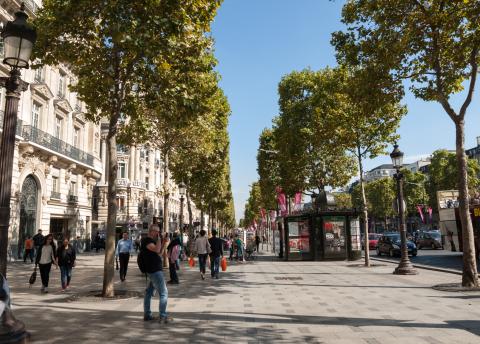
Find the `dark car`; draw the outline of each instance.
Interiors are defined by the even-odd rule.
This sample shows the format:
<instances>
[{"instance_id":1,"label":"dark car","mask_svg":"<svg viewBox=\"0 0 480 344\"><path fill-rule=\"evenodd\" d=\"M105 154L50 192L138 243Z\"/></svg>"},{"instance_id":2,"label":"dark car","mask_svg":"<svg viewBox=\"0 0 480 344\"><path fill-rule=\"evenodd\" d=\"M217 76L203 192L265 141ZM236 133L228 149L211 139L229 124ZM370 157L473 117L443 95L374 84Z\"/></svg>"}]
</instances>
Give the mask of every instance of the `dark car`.
<instances>
[{"instance_id":1,"label":"dark car","mask_svg":"<svg viewBox=\"0 0 480 344\"><path fill-rule=\"evenodd\" d=\"M443 249L443 247L441 239L441 233L438 231L429 231L427 232L420 232L418 236L416 241L417 245L417 248L420 249L424 247L428 247L434 249Z\"/></svg>"},{"instance_id":2,"label":"dark car","mask_svg":"<svg viewBox=\"0 0 480 344\"><path fill-rule=\"evenodd\" d=\"M370 233L368 234L369 242L369 249L372 250L376 249L378 242L378 241L382 235L383 234L375 233ZM364 237L362 236L361 242L362 250L364 249Z\"/></svg>"},{"instance_id":3,"label":"dark car","mask_svg":"<svg viewBox=\"0 0 480 344\"><path fill-rule=\"evenodd\" d=\"M401 256L401 238L399 233L385 233L378 241L376 252L379 257L382 254L386 254L392 257L397 256ZM417 248L414 242L407 240L407 244L408 254L413 256L417 256Z\"/></svg>"}]
</instances>

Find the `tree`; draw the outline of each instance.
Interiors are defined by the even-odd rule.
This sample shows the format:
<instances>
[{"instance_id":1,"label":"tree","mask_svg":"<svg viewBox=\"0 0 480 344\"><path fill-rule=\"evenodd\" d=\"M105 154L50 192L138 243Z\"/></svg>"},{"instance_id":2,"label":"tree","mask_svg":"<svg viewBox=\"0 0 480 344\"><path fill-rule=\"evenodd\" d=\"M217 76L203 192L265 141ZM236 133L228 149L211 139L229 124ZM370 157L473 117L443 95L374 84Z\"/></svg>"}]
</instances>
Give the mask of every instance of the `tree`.
<instances>
[{"instance_id":1,"label":"tree","mask_svg":"<svg viewBox=\"0 0 480 344\"><path fill-rule=\"evenodd\" d=\"M418 213L417 205L422 205L427 206L429 205L427 192L426 187L427 178L423 173L419 172L413 172L406 169L402 169L402 173L404 177L404 194L406 205L406 211L409 216L416 216Z\"/></svg>"},{"instance_id":2,"label":"tree","mask_svg":"<svg viewBox=\"0 0 480 344\"><path fill-rule=\"evenodd\" d=\"M458 189L458 178L455 177L458 175L458 167L455 154L446 150L437 150L432 154L431 163L428 167L429 169L429 180L427 184L428 193L430 204L435 211L438 211L437 191ZM477 161L473 159L467 159L468 185L469 194L472 195L480 184L478 174L480 170L480 167Z\"/></svg>"},{"instance_id":3,"label":"tree","mask_svg":"<svg viewBox=\"0 0 480 344\"><path fill-rule=\"evenodd\" d=\"M332 122L326 121L328 112L334 111L333 100L331 95L332 85L336 82L331 76L333 72L329 68L318 72L307 70L291 73L283 77L279 85L279 95L280 115L275 119L274 130L274 140L278 151L279 173L282 189L290 196L299 191L316 189L323 190L327 186L334 188L347 184L355 170L355 164L351 157L347 156L343 147L336 142L334 132L335 128L331 126ZM325 99L329 100L327 105Z\"/></svg>"},{"instance_id":4,"label":"tree","mask_svg":"<svg viewBox=\"0 0 480 344\"><path fill-rule=\"evenodd\" d=\"M46 0L34 21L39 35L34 53L46 64L66 63L79 80L72 89L87 106L89 120L98 121L103 117L108 120L107 153L109 164L108 189L108 211L103 290L103 297L114 297L114 252L115 244L117 159L116 151L117 135L123 131L142 131L145 119L140 105L159 96L168 99L170 94L176 94L175 100L183 98L178 91L188 88L188 84L180 83L173 88L163 75L179 75L196 67L200 53L209 47L209 40L205 35L221 1L189 0L178 2L164 2L154 1L146 2L141 6L134 2L125 0L111 1L62 1ZM119 125L121 119L128 119L130 124Z\"/></svg>"},{"instance_id":5,"label":"tree","mask_svg":"<svg viewBox=\"0 0 480 344\"><path fill-rule=\"evenodd\" d=\"M276 209L277 204L276 197L276 187L280 185L279 167L278 160L278 154L275 143L273 130L265 128L260 135L259 140L259 148L257 154L257 171L259 175L259 184L262 203L266 209Z\"/></svg>"},{"instance_id":6,"label":"tree","mask_svg":"<svg viewBox=\"0 0 480 344\"><path fill-rule=\"evenodd\" d=\"M373 218L382 219L384 223L384 228L387 229L387 219L394 215L394 211L392 206L395 199L396 199L395 182L393 178L380 178L382 179L375 180L368 183L366 190L368 200L368 204L370 204L370 214Z\"/></svg>"},{"instance_id":7,"label":"tree","mask_svg":"<svg viewBox=\"0 0 480 344\"><path fill-rule=\"evenodd\" d=\"M336 132L342 144L357 160L360 191L361 195L359 207L362 211L365 224L364 246L365 250L365 266L370 266L370 258L368 240L368 210L365 192L363 161L367 158L371 159L385 153L387 145L396 141L398 137L395 133L405 112L405 108L399 103L402 94L388 76L379 74L374 68L353 68L348 66L335 70L335 80L339 81L338 91L342 94L340 106L341 110L330 117L330 121L337 125Z\"/></svg>"},{"instance_id":8,"label":"tree","mask_svg":"<svg viewBox=\"0 0 480 344\"><path fill-rule=\"evenodd\" d=\"M344 192L337 192L339 193L334 193L334 194L336 205L339 208L351 209L353 206L352 202L352 198L351 194Z\"/></svg>"},{"instance_id":9,"label":"tree","mask_svg":"<svg viewBox=\"0 0 480 344\"><path fill-rule=\"evenodd\" d=\"M246 227L254 224L254 222L258 223L259 217L259 211L262 206L261 199L261 193L260 186L258 181L251 184L249 197L245 206L244 213L244 223L243 223Z\"/></svg>"},{"instance_id":10,"label":"tree","mask_svg":"<svg viewBox=\"0 0 480 344\"><path fill-rule=\"evenodd\" d=\"M480 2L473 0L432 0L428 1L410 0L353 0L347 2L342 11L343 23L347 25L347 31L334 33L332 41L337 51L337 56L340 61L347 61L352 65L367 65L379 71L390 74L399 83L407 79L411 82L410 89L415 96L426 101L437 101L454 123L456 134L456 161L458 168L459 211L463 235L463 264L462 285L466 287L479 287L472 223L469 214L469 206L467 176L467 161L464 145L465 116L472 101L477 78L480 46ZM459 109L455 110L450 96L463 91L465 98Z\"/></svg>"}]
</instances>

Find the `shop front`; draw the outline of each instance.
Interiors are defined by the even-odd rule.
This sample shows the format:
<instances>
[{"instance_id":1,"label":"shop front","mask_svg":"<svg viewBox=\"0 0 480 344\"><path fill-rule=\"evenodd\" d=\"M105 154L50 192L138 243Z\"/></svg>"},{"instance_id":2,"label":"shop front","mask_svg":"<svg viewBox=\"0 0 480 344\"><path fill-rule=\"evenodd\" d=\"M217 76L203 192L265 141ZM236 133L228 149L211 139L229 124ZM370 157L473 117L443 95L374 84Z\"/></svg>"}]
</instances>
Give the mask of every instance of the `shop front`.
<instances>
[{"instance_id":1,"label":"shop front","mask_svg":"<svg viewBox=\"0 0 480 344\"><path fill-rule=\"evenodd\" d=\"M357 213L353 211L319 211L319 212L284 217L284 255L286 260L353 260L361 258L360 231L359 218Z\"/></svg>"}]
</instances>

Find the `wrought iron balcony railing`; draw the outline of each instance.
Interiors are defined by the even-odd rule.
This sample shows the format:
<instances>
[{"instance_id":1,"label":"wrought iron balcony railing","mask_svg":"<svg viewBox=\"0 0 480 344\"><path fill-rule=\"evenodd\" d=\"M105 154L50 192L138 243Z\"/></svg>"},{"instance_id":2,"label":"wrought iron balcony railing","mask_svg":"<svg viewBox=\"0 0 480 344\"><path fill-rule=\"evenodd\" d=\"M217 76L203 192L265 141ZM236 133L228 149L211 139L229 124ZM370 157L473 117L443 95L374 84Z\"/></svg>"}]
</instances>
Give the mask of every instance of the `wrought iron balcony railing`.
<instances>
[{"instance_id":1,"label":"wrought iron balcony railing","mask_svg":"<svg viewBox=\"0 0 480 344\"><path fill-rule=\"evenodd\" d=\"M24 125L22 129L20 134L25 140L33 142L58 153L93 167L94 156L81 150L35 127L28 125ZM17 126L17 133L18 131L18 124Z\"/></svg>"},{"instance_id":2,"label":"wrought iron balcony railing","mask_svg":"<svg viewBox=\"0 0 480 344\"><path fill-rule=\"evenodd\" d=\"M67 199L69 204L74 204L78 203L78 196L77 196L73 194L69 194Z\"/></svg>"},{"instance_id":3,"label":"wrought iron balcony railing","mask_svg":"<svg viewBox=\"0 0 480 344\"><path fill-rule=\"evenodd\" d=\"M60 200L61 198L61 193L59 192L52 191L51 194L51 198L54 199Z\"/></svg>"}]
</instances>

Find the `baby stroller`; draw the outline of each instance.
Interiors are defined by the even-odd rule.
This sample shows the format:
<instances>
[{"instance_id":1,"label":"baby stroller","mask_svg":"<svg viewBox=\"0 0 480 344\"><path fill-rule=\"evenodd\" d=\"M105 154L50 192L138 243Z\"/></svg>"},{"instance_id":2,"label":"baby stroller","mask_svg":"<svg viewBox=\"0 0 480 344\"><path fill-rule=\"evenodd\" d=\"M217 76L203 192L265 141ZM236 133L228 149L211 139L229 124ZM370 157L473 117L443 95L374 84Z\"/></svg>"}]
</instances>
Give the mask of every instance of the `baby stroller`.
<instances>
[{"instance_id":1,"label":"baby stroller","mask_svg":"<svg viewBox=\"0 0 480 344\"><path fill-rule=\"evenodd\" d=\"M245 251L245 260L250 261L252 261L256 259L256 248L252 247L247 247Z\"/></svg>"}]
</instances>

